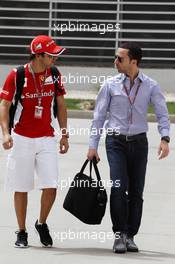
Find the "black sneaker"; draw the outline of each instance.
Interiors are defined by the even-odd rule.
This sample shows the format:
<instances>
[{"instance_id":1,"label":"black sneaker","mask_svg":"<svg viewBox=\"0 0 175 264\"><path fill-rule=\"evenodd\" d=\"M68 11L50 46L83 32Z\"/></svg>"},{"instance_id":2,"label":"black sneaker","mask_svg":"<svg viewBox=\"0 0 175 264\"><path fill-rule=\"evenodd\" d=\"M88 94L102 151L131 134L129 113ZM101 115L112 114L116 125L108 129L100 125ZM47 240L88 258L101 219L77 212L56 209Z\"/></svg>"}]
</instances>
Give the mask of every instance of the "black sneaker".
<instances>
[{"instance_id":1,"label":"black sneaker","mask_svg":"<svg viewBox=\"0 0 175 264\"><path fill-rule=\"evenodd\" d=\"M38 224L38 219L35 224L35 228L40 238L40 240L41 244L45 247L52 247L53 243L53 241L50 235L48 227L46 223L40 224Z\"/></svg>"},{"instance_id":2,"label":"black sneaker","mask_svg":"<svg viewBox=\"0 0 175 264\"><path fill-rule=\"evenodd\" d=\"M28 237L28 233L24 230L22 230L14 232L17 234L17 239L14 245L14 247L19 248L28 248L28 239L27 241Z\"/></svg>"},{"instance_id":3,"label":"black sneaker","mask_svg":"<svg viewBox=\"0 0 175 264\"><path fill-rule=\"evenodd\" d=\"M127 251L126 242L126 234L124 233L119 233L119 235L118 233L114 242L113 248L113 252L115 253L125 253Z\"/></svg>"},{"instance_id":4,"label":"black sneaker","mask_svg":"<svg viewBox=\"0 0 175 264\"><path fill-rule=\"evenodd\" d=\"M139 250L137 246L134 241L134 238L132 237L127 237L127 243L126 241L127 251L130 252L138 252Z\"/></svg>"}]
</instances>

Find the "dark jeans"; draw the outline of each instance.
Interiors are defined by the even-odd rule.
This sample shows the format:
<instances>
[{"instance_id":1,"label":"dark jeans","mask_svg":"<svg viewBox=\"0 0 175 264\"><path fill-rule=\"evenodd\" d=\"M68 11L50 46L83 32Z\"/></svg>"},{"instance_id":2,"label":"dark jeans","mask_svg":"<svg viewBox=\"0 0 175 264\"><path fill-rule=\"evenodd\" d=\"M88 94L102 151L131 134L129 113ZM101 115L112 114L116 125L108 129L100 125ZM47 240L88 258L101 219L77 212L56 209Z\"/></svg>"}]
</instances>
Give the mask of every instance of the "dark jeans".
<instances>
[{"instance_id":1,"label":"dark jeans","mask_svg":"<svg viewBox=\"0 0 175 264\"><path fill-rule=\"evenodd\" d=\"M134 141L128 141L115 135L107 135L106 140L106 146L107 156L110 168L110 177L113 183L111 188L110 205L111 218L112 220L114 233L119 232L124 232L131 236L136 235L139 229L141 221L142 214L143 200L143 194L145 178L147 162L148 148L148 143L147 138L145 133L145 136L136 138ZM120 186L118 186L118 182L120 182Z\"/></svg>"}]
</instances>

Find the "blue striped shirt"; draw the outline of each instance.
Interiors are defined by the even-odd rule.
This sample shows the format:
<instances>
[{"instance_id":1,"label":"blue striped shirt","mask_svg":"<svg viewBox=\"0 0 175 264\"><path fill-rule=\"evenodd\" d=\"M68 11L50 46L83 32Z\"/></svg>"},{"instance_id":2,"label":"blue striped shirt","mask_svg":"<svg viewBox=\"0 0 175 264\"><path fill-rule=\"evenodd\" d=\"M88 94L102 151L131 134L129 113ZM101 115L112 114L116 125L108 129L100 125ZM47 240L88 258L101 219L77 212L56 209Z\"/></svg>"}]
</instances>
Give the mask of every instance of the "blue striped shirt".
<instances>
[{"instance_id":1,"label":"blue striped shirt","mask_svg":"<svg viewBox=\"0 0 175 264\"><path fill-rule=\"evenodd\" d=\"M119 131L120 134L127 135L133 135L149 131L148 130L147 114L148 106L151 104L153 107L157 118L158 126L158 130L161 136L169 136L170 122L167 108L164 96L162 95L159 84L154 80L150 78L141 72L140 71L138 75L135 79L131 90L130 87L130 79L124 74L119 74L111 78L104 82L98 94L96 102L96 106L94 112L94 118L92 122L90 139L89 146L92 149L97 149L100 138L101 130L103 127L107 116L107 112L109 112L109 118L105 125L105 129L110 130ZM132 108L132 122L130 121L131 111L131 105L128 99L124 86L125 86L132 101L140 82L140 85L136 99Z\"/></svg>"}]
</instances>

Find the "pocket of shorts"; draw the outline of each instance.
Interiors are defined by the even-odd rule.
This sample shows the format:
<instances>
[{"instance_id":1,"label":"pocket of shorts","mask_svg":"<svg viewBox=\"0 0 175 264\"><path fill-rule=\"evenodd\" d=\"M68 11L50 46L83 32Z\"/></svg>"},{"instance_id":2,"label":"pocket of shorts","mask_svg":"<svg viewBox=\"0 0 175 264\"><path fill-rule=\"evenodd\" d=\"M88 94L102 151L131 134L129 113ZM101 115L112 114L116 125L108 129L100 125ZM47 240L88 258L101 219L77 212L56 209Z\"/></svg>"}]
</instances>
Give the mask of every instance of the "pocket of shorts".
<instances>
[{"instance_id":1,"label":"pocket of shorts","mask_svg":"<svg viewBox=\"0 0 175 264\"><path fill-rule=\"evenodd\" d=\"M43 137L42 145L45 150L48 151L54 152L57 151L57 147L58 139L55 137Z\"/></svg>"},{"instance_id":2,"label":"pocket of shorts","mask_svg":"<svg viewBox=\"0 0 175 264\"><path fill-rule=\"evenodd\" d=\"M16 165L16 160L14 158L10 157L9 157L7 161L7 168L10 170L14 170Z\"/></svg>"}]
</instances>

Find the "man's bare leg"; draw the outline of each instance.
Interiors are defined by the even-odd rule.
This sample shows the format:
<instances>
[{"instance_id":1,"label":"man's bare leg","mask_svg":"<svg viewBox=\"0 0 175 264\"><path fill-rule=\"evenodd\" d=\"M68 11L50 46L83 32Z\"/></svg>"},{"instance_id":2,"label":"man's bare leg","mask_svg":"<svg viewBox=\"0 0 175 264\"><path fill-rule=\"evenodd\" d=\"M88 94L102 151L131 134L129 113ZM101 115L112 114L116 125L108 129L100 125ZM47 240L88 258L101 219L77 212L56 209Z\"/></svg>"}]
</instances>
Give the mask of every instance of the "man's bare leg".
<instances>
[{"instance_id":1,"label":"man's bare leg","mask_svg":"<svg viewBox=\"0 0 175 264\"><path fill-rule=\"evenodd\" d=\"M40 212L39 223L45 223L47 218L49 214L56 197L56 188L49 188L47 189L43 189L41 199L41 207Z\"/></svg>"},{"instance_id":2,"label":"man's bare leg","mask_svg":"<svg viewBox=\"0 0 175 264\"><path fill-rule=\"evenodd\" d=\"M14 202L15 208L19 230L25 230L26 228L26 221L27 205L27 201L28 199L27 192L15 192L14 197Z\"/></svg>"}]
</instances>

